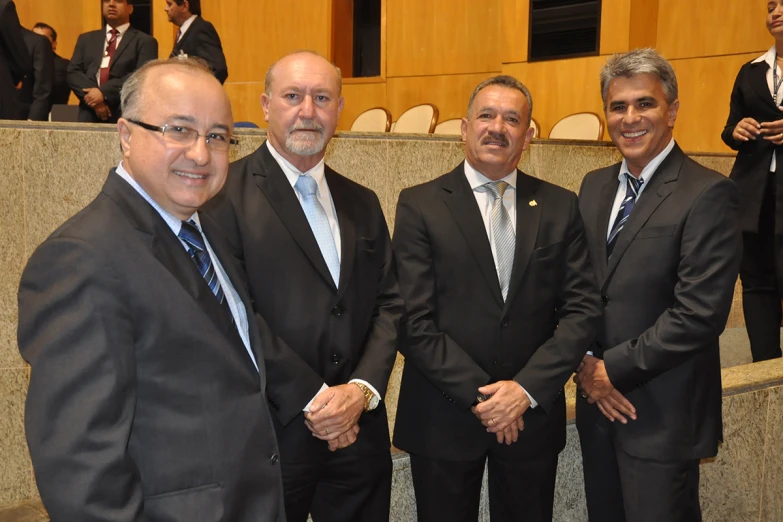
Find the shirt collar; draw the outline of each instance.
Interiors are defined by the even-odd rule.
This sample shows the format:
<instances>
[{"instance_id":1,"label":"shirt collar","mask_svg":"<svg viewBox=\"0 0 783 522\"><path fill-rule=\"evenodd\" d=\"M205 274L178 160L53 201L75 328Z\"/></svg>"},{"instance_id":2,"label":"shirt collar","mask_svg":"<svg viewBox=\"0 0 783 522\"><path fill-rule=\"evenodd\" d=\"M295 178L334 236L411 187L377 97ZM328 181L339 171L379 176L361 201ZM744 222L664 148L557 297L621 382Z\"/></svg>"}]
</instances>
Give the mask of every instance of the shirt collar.
<instances>
[{"instance_id":1,"label":"shirt collar","mask_svg":"<svg viewBox=\"0 0 783 522\"><path fill-rule=\"evenodd\" d=\"M118 32L118 37L124 36L127 31L130 27L131 23L126 23L116 28ZM107 37L109 37L112 27L107 24L105 30Z\"/></svg>"},{"instance_id":2,"label":"shirt collar","mask_svg":"<svg viewBox=\"0 0 783 522\"><path fill-rule=\"evenodd\" d=\"M666 148L662 151L645 166L638 178L644 182L643 186L646 186L649 182L651 178L660 165L671 152L675 145L675 140L672 138ZM624 158L622 162L620 171L618 178L621 182L623 179L623 175L632 176L628 168L626 159Z\"/></svg>"},{"instance_id":3,"label":"shirt collar","mask_svg":"<svg viewBox=\"0 0 783 522\"><path fill-rule=\"evenodd\" d=\"M281 168L292 186L294 186L301 175L310 175L317 183L319 188L324 180L325 160L323 157L318 164L306 172L301 172L292 164L281 155L274 147L268 139L267 139L266 143L273 157Z\"/></svg>"},{"instance_id":4,"label":"shirt collar","mask_svg":"<svg viewBox=\"0 0 783 522\"><path fill-rule=\"evenodd\" d=\"M777 54L776 47L774 44L766 53L760 56L750 63L758 63L765 62L772 68L775 61Z\"/></svg>"},{"instance_id":5,"label":"shirt collar","mask_svg":"<svg viewBox=\"0 0 783 522\"><path fill-rule=\"evenodd\" d=\"M474 190L488 183L493 181L482 174L471 165L466 158L464 162L464 172L472 190ZM499 181L504 181L512 188L516 189L517 170L515 169L510 173Z\"/></svg>"},{"instance_id":6,"label":"shirt collar","mask_svg":"<svg viewBox=\"0 0 783 522\"><path fill-rule=\"evenodd\" d=\"M181 228L182 222L180 219L172 215L161 207L138 183L124 168L123 162L120 162L115 171L123 179L145 199L156 211L166 223L173 232L178 236ZM195 222L200 232L201 230L200 222L197 211L187 220Z\"/></svg>"},{"instance_id":7,"label":"shirt collar","mask_svg":"<svg viewBox=\"0 0 783 522\"><path fill-rule=\"evenodd\" d=\"M198 15L193 14L195 15L191 15L188 19L184 21L179 29L180 33L180 41L193 22L198 16Z\"/></svg>"}]
</instances>

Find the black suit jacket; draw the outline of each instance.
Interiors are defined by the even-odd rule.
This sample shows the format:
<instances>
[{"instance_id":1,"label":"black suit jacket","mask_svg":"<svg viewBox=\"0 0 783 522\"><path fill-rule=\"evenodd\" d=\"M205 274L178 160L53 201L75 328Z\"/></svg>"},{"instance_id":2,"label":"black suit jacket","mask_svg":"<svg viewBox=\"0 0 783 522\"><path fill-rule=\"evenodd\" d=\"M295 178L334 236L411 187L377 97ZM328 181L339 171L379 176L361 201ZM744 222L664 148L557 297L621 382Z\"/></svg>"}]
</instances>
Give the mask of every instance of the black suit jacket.
<instances>
[{"instance_id":1,"label":"black suit jacket","mask_svg":"<svg viewBox=\"0 0 783 522\"><path fill-rule=\"evenodd\" d=\"M692 161L675 145L644 189L616 243L611 258L606 259L606 242L611 210L618 185L619 163L590 173L584 178L579 197L592 260L596 267L604 306L603 322L594 352L603 359L611 382L636 407L638 419L625 425L615 422L610 426L624 451L637 457L658 460L690 460L715 456L722 434L720 357L718 339L725 326L730 309L741 256L741 240L737 220L738 195L733 181ZM577 401L577 422L603 422L596 407Z\"/></svg>"},{"instance_id":2,"label":"black suit jacket","mask_svg":"<svg viewBox=\"0 0 783 522\"><path fill-rule=\"evenodd\" d=\"M20 92L23 108L23 118L35 121L47 121L51 107L51 99L54 82L54 53L48 38L23 28L23 37L33 63L32 72L24 79L22 88Z\"/></svg>"},{"instance_id":3,"label":"black suit jacket","mask_svg":"<svg viewBox=\"0 0 783 522\"><path fill-rule=\"evenodd\" d=\"M170 56L174 57L182 54L203 59L208 63L217 79L222 83L226 81L228 74L227 65L219 36L212 23L208 22L198 15L180 40L176 42Z\"/></svg>"},{"instance_id":4,"label":"black suit jacket","mask_svg":"<svg viewBox=\"0 0 783 522\"><path fill-rule=\"evenodd\" d=\"M772 158L773 151L777 151L778 162L783 161L783 146L777 146L767 140L760 138L746 142L733 140L732 134L735 127L743 118L750 117L761 123L780 120L783 114L775 105L766 80L766 75L769 68L766 62L755 63L749 62L742 66L738 74L731 94L730 111L726 125L721 135L724 142L738 153L730 175L737 185L740 197L739 216L741 230L745 232L757 232L762 199ZM776 233L783 234L783 209L777 208ZM783 173L783 163L779 163L779 171Z\"/></svg>"},{"instance_id":5,"label":"black suit jacket","mask_svg":"<svg viewBox=\"0 0 783 522\"><path fill-rule=\"evenodd\" d=\"M107 122L114 123L121 117L120 102L120 91L124 82L131 74L145 63L158 57L158 43L154 38L136 29L131 26L122 37L110 64L109 79L100 89L112 114ZM80 101L79 121L88 122L101 122L94 111L84 102L84 88L98 87L96 76L100 68L106 41L105 27L101 29L79 35L72 58L68 67L68 82L72 90Z\"/></svg>"},{"instance_id":6,"label":"black suit jacket","mask_svg":"<svg viewBox=\"0 0 783 522\"><path fill-rule=\"evenodd\" d=\"M515 379L540 405L524 414L525 427L516 443L499 449L512 459L559 452L565 445L565 404L563 387L593 340L600 307L575 194L517 171L516 249L508 297L504 304L484 223L461 163L455 170L428 183L403 190L399 196L393 241L407 317L406 338L400 347L405 360L394 434L394 445L414 454L445 460L474 460L498 442L493 434L488 433L470 410L482 385L501 380Z\"/></svg>"},{"instance_id":7,"label":"black suit jacket","mask_svg":"<svg viewBox=\"0 0 783 522\"><path fill-rule=\"evenodd\" d=\"M32 69L32 63L22 35L22 29L13 0L0 0L0 119L22 119L22 108L19 94L15 87Z\"/></svg>"},{"instance_id":8,"label":"black suit jacket","mask_svg":"<svg viewBox=\"0 0 783 522\"><path fill-rule=\"evenodd\" d=\"M377 196L370 190L342 176L327 166L325 175L337 214L341 238L341 268L339 286L335 286L303 210L292 187L265 144L252 154L232 164L225 188L205 209L219 225L234 255L245 266L254 308L285 343L264 352L268 378L267 392L275 414L277 433L284 459L307 459L328 453L326 443L313 437L304 424L302 410L323 385L342 385L354 378L366 380L384 397L397 350L397 329L402 310L388 229ZM389 452L389 437L385 403L383 399L378 409L360 416L358 441L344 450L361 453Z\"/></svg>"},{"instance_id":9,"label":"black suit jacket","mask_svg":"<svg viewBox=\"0 0 783 522\"><path fill-rule=\"evenodd\" d=\"M273 342L267 330L250 323L250 340L259 368L258 372L235 330L182 245L161 217L131 186L112 171L97 199L52 234L32 255L23 274L19 292L19 348L32 367L25 416L26 433L41 498L53 521L149 521L214 522L222 520L283 522L282 489L275 437L267 404L262 350ZM251 310L242 277L212 224L203 219L204 233L250 314Z\"/></svg>"},{"instance_id":10,"label":"black suit jacket","mask_svg":"<svg viewBox=\"0 0 783 522\"><path fill-rule=\"evenodd\" d=\"M67 77L67 71L70 61L56 54L54 56L54 84L51 99L51 104L68 104L70 96L71 90L68 84Z\"/></svg>"}]
</instances>

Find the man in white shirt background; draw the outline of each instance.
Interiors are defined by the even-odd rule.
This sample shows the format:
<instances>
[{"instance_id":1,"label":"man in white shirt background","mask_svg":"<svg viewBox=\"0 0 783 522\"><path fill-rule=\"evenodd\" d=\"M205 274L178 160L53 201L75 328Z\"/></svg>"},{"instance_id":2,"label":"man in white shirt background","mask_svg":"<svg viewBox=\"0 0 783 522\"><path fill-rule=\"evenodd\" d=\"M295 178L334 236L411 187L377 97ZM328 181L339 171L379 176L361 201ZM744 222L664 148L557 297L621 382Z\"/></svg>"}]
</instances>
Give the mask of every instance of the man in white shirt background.
<instances>
[{"instance_id":1,"label":"man in white shirt background","mask_svg":"<svg viewBox=\"0 0 783 522\"><path fill-rule=\"evenodd\" d=\"M165 8L169 21L178 27L175 44L169 57L183 56L198 57L206 61L219 81L223 84L229 75L225 57L219 36L213 24L203 19L201 15L201 0L166 0Z\"/></svg>"}]
</instances>

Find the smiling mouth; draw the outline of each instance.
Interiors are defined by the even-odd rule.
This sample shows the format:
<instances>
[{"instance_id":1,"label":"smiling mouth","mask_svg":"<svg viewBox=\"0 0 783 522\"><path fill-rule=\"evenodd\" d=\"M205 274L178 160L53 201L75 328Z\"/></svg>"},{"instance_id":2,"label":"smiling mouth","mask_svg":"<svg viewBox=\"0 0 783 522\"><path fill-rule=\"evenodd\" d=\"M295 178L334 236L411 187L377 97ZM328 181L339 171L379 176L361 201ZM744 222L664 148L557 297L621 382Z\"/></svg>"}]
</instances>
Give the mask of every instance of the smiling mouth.
<instances>
[{"instance_id":1,"label":"smiling mouth","mask_svg":"<svg viewBox=\"0 0 783 522\"><path fill-rule=\"evenodd\" d=\"M623 137L624 138L634 140L634 139L638 139L642 137L648 133L648 131L646 130L640 130L642 131L628 132L623 132L621 133Z\"/></svg>"},{"instance_id":2,"label":"smiling mouth","mask_svg":"<svg viewBox=\"0 0 783 522\"><path fill-rule=\"evenodd\" d=\"M207 175L203 175L191 173L176 170L175 169L174 174L180 177L196 180L206 180L208 176Z\"/></svg>"}]
</instances>

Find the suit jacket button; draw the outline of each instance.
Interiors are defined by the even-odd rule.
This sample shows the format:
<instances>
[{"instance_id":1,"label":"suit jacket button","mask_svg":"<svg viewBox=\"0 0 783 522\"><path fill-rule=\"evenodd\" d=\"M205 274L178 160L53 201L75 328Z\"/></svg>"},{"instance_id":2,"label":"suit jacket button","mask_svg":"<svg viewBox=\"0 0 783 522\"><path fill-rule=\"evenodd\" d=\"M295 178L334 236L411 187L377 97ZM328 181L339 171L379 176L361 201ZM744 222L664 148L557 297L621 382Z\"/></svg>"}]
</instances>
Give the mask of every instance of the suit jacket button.
<instances>
[{"instance_id":1,"label":"suit jacket button","mask_svg":"<svg viewBox=\"0 0 783 522\"><path fill-rule=\"evenodd\" d=\"M505 328L509 325L509 321L508 318L505 318L501 321L500 326L504 328Z\"/></svg>"},{"instance_id":2,"label":"suit jacket button","mask_svg":"<svg viewBox=\"0 0 783 522\"><path fill-rule=\"evenodd\" d=\"M333 353L332 360L334 364L338 364L340 362L340 358L338 354L334 354Z\"/></svg>"},{"instance_id":3,"label":"suit jacket button","mask_svg":"<svg viewBox=\"0 0 783 522\"><path fill-rule=\"evenodd\" d=\"M272 465L276 465L279 461L279 455L276 453L272 455L270 459L270 464Z\"/></svg>"},{"instance_id":4,"label":"suit jacket button","mask_svg":"<svg viewBox=\"0 0 783 522\"><path fill-rule=\"evenodd\" d=\"M336 306L332 309L331 314L334 316L341 316L342 312L342 309L339 307L341 306Z\"/></svg>"},{"instance_id":5,"label":"suit jacket button","mask_svg":"<svg viewBox=\"0 0 783 522\"><path fill-rule=\"evenodd\" d=\"M601 296L601 301L603 304L607 304L609 301L609 300L608 296L604 295Z\"/></svg>"}]
</instances>

